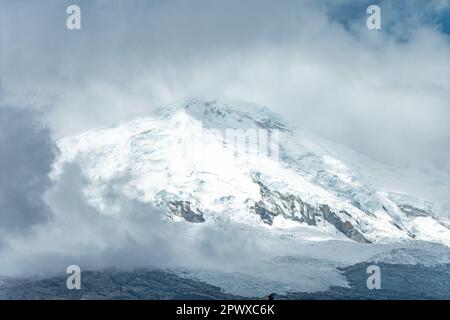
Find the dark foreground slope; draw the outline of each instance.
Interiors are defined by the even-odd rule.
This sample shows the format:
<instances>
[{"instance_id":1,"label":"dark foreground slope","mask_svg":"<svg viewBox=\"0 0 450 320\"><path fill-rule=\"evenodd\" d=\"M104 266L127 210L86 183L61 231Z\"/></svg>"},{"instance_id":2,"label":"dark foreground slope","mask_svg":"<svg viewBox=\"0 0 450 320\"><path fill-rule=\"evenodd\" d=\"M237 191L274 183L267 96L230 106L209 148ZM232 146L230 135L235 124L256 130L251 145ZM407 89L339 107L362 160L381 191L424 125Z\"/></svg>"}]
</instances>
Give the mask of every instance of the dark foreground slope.
<instances>
[{"instance_id":1,"label":"dark foreground slope","mask_svg":"<svg viewBox=\"0 0 450 320\"><path fill-rule=\"evenodd\" d=\"M2 280L0 288L0 299L164 299L185 299L189 300L204 299L248 299L243 297L228 294L219 288L202 282L184 278L167 271L151 270L122 271L111 269L109 270L83 272L82 290L67 290L66 285L66 276L37 280ZM275 295L275 299L299 299L303 300L318 299L440 299L450 300L450 265L440 265L432 267L417 265L379 264L382 274L381 290L369 290L366 285L367 275L366 271L368 264L362 263L341 270L348 280L350 288L332 287L328 291L311 293L292 293L281 295ZM267 299L267 297L259 297L259 299Z\"/></svg>"}]
</instances>

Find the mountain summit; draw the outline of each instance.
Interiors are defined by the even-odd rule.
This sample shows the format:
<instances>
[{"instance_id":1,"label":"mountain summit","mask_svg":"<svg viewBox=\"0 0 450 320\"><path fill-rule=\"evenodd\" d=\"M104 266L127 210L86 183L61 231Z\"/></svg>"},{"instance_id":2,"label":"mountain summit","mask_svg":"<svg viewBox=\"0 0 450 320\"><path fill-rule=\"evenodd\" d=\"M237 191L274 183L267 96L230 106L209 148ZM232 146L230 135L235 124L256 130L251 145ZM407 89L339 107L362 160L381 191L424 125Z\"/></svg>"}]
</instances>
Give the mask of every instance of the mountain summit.
<instances>
[{"instance_id":1,"label":"mountain summit","mask_svg":"<svg viewBox=\"0 0 450 320\"><path fill-rule=\"evenodd\" d=\"M450 224L448 216L450 200L445 195L450 188L449 178L445 173L393 168L375 162L344 147L321 139L290 125L267 108L247 103L225 103L214 101L191 100L186 102L157 109L152 117L139 119L65 138L59 141L61 154L52 176L56 180L66 164L73 163L80 167L87 180L85 194L91 205L105 214L120 214L120 209L105 196L112 187L127 197L160 207L174 223L225 224L230 221L258 228L268 228L281 233L285 231L305 239L337 239L369 243L417 239L436 242L450 246ZM415 179L421 181L426 192L414 193L409 182ZM196 146L186 145L196 140Z\"/></svg>"}]
</instances>

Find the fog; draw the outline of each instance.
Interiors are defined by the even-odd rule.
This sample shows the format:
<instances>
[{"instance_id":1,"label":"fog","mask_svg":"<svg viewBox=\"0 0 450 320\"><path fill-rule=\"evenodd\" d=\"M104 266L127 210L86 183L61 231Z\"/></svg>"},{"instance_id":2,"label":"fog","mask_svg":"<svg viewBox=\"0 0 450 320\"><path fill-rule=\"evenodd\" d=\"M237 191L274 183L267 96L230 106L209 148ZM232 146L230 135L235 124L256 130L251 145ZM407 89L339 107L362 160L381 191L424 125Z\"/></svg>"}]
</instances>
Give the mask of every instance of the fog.
<instances>
[{"instance_id":1,"label":"fog","mask_svg":"<svg viewBox=\"0 0 450 320\"><path fill-rule=\"evenodd\" d=\"M73 1L0 0L0 236L0 251L4 256L0 271L19 274L34 268L42 272L60 270L67 265L67 255L92 267L115 265L171 265L182 260L187 264L207 263L206 253L217 253L221 264L223 256L248 254L250 260L257 241L248 243L244 235L228 234L206 227L201 238L185 242L183 232L165 223L157 209L114 195L110 201L120 201L124 207L124 220L102 216L86 203L82 193L83 179L77 168L67 168L61 180L54 186L47 177L57 153L54 142L61 137L126 119L149 115L156 107L190 98L226 99L231 98L263 104L280 114L292 124L354 149L378 161L395 166L431 166L450 172L450 1L373 1L381 6L382 30L367 30L366 23L368 1L259 0L121 1L115 0L77 1L82 11L81 30L69 30L65 27L67 6ZM191 254L189 250L206 254L200 257ZM139 216L142 211L154 213L145 217ZM216 237L213 243L208 237L211 231Z\"/></svg>"},{"instance_id":2,"label":"fog","mask_svg":"<svg viewBox=\"0 0 450 320\"><path fill-rule=\"evenodd\" d=\"M449 17L449 1L431 1L425 5L420 1L381 1L383 30L368 30L366 26L366 2L344 1L193 1L80 1L82 16L82 30L67 30L65 25L67 1L2 1L0 80L3 88L2 101L9 104L37 108L45 111L48 124L56 138L126 118L131 118L150 113L155 107L192 97L222 98L230 97L266 105L298 125L339 143L345 144L380 161L403 166L432 163L443 169L448 165L450 141L450 51L449 36L442 27Z\"/></svg>"}]
</instances>

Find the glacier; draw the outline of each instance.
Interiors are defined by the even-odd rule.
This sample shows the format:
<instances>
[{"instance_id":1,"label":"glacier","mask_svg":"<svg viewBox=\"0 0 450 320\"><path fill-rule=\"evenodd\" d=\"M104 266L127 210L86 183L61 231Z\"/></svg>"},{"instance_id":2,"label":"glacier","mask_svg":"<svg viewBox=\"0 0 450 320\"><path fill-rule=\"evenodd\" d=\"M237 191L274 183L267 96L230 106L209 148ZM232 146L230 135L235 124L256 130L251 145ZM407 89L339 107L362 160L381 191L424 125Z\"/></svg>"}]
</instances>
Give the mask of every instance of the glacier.
<instances>
[{"instance_id":1,"label":"glacier","mask_svg":"<svg viewBox=\"0 0 450 320\"><path fill-rule=\"evenodd\" d=\"M231 221L250 225L255 227L288 230L301 239L302 229L318 231L311 238L343 240L347 239L368 243L395 242L414 239L435 242L450 246L450 223L448 212L450 201L450 176L443 172L394 168L377 163L344 147L324 140L288 124L267 108L249 103L225 103L213 101L192 100L158 109L153 117L138 119L59 140L61 155L55 166L53 178L57 178L65 163L77 163L89 181L85 193L91 204L105 214L121 214L102 197L113 181L124 181L120 189L129 197L167 209L168 217L173 220L184 219L193 222L214 223L218 221ZM250 129L279 130L279 160L272 157L253 157L247 152L236 152L220 132L230 129ZM185 129L201 125L201 143L199 148L186 151L183 137L187 134ZM425 192L412 193L411 180L424 182L421 186ZM194 162L188 166L180 164L192 152L196 153Z\"/></svg>"}]
</instances>

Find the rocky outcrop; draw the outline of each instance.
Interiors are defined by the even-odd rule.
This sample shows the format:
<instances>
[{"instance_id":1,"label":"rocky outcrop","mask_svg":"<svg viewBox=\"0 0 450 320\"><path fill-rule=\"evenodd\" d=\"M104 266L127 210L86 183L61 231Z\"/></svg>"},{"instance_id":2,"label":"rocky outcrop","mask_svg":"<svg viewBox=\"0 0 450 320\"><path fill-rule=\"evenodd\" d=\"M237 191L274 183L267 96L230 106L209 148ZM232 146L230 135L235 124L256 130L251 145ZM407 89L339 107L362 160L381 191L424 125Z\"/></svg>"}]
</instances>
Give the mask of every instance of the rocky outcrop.
<instances>
[{"instance_id":1,"label":"rocky outcrop","mask_svg":"<svg viewBox=\"0 0 450 320\"><path fill-rule=\"evenodd\" d=\"M332 211L328 205L320 205L320 211L325 221L326 221L333 225L339 231L349 238L355 241L365 243L372 243L364 237L352 224L350 221L344 221Z\"/></svg>"},{"instance_id":2,"label":"rocky outcrop","mask_svg":"<svg viewBox=\"0 0 450 320\"><path fill-rule=\"evenodd\" d=\"M260 216L263 222L271 225L275 217L280 215L287 219L310 225L316 225L319 218L331 224L339 231L352 240L364 243L370 243L353 225L350 221L344 221L326 204L314 207L304 201L298 196L292 194L273 191L256 178L253 179L260 187L261 200L255 203L249 210ZM345 211L344 213L348 215Z\"/></svg>"},{"instance_id":3,"label":"rocky outcrop","mask_svg":"<svg viewBox=\"0 0 450 320\"><path fill-rule=\"evenodd\" d=\"M416 208L412 206L408 205L399 205L398 207L409 217L423 217L432 216L432 214L424 210Z\"/></svg>"},{"instance_id":4,"label":"rocky outcrop","mask_svg":"<svg viewBox=\"0 0 450 320\"><path fill-rule=\"evenodd\" d=\"M303 223L307 223L309 225L317 225L316 217L317 213L315 209L307 203L303 202L300 197L288 193L284 194L277 191L272 191L266 187L261 181L255 181L260 187L261 200L255 203L251 210L258 214L264 222L271 225L276 216L281 215L285 218Z\"/></svg>"},{"instance_id":5,"label":"rocky outcrop","mask_svg":"<svg viewBox=\"0 0 450 320\"><path fill-rule=\"evenodd\" d=\"M171 213L171 214L184 218L186 221L194 223L200 223L205 221L203 214L199 209L195 209L195 212L191 207L191 202L189 201L170 201L166 203Z\"/></svg>"}]
</instances>

